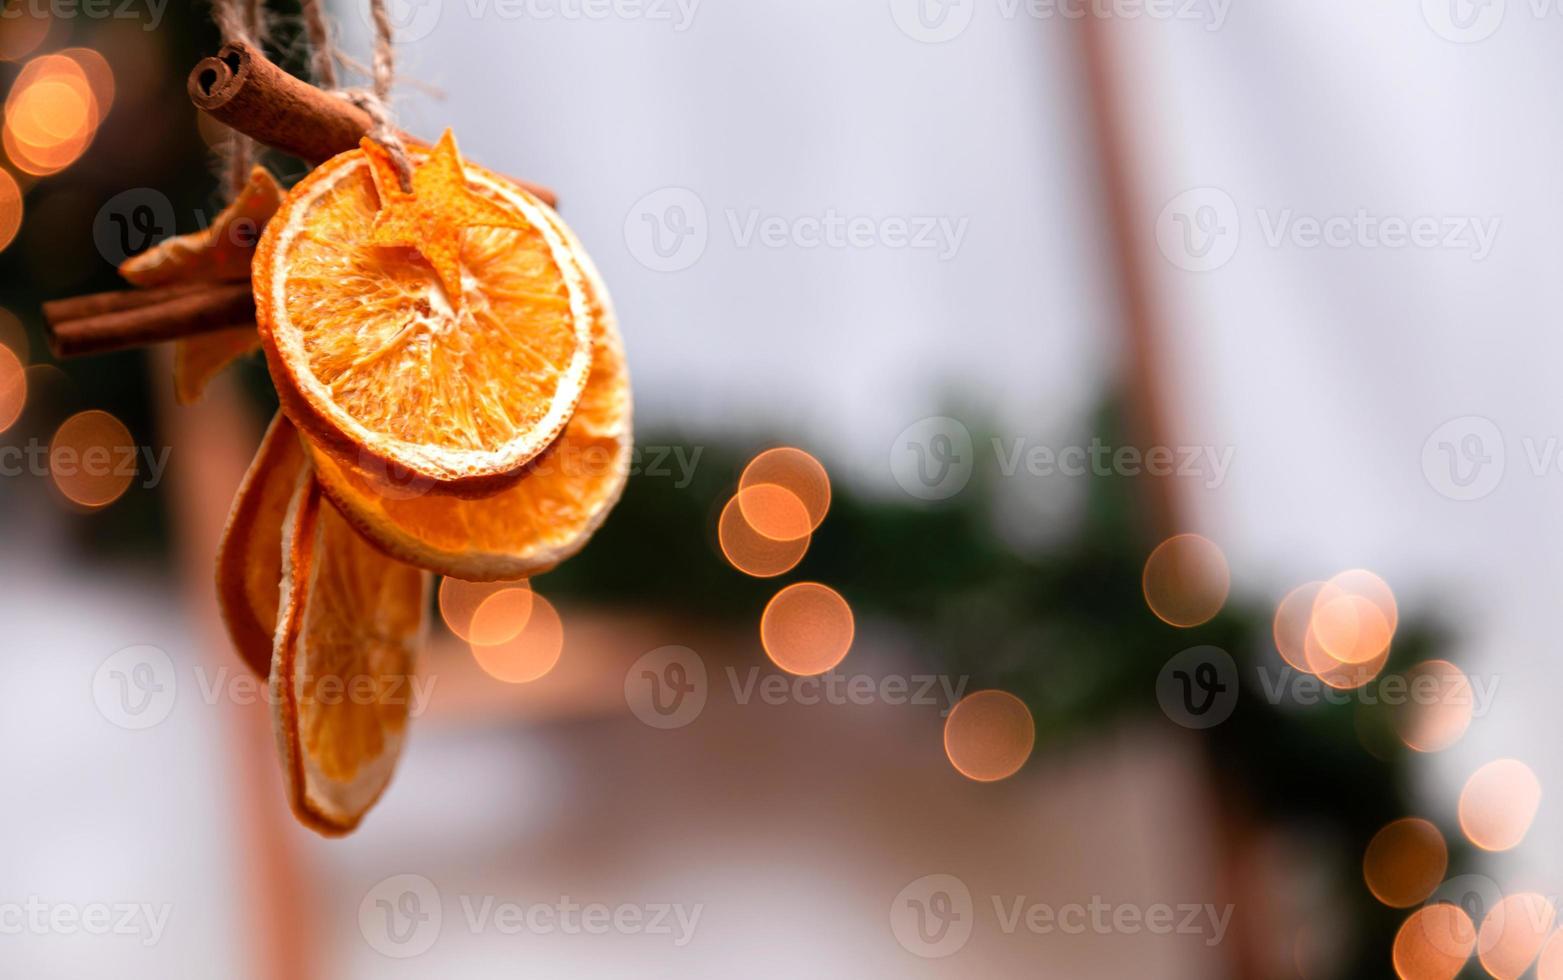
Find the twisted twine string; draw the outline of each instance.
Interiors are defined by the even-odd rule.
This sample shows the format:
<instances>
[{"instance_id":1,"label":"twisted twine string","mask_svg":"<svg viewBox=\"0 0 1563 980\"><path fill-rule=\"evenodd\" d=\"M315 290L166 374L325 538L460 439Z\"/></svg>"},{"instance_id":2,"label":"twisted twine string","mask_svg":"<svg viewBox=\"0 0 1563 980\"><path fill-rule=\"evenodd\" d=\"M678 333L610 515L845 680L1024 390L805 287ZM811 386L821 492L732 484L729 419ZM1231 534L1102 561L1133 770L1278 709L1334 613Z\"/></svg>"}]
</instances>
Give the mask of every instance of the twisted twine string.
<instances>
[{"instance_id":1,"label":"twisted twine string","mask_svg":"<svg viewBox=\"0 0 1563 980\"><path fill-rule=\"evenodd\" d=\"M411 190L411 171L405 144L396 126L389 106L391 89L395 79L394 44L394 26L386 9L385 0L368 0L375 31L370 88L338 89L335 63L340 57L320 0L303 0L301 5L306 30L312 50L311 65L317 80L322 86L364 110L370 116L373 126L368 136L387 151L403 190Z\"/></svg>"},{"instance_id":2,"label":"twisted twine string","mask_svg":"<svg viewBox=\"0 0 1563 980\"><path fill-rule=\"evenodd\" d=\"M214 19L225 42L242 41L258 48L263 46L268 33L268 24L262 0L214 0L213 13ZM255 143L236 131L229 133L225 155L229 194L236 197L246 185L255 156Z\"/></svg>"}]
</instances>

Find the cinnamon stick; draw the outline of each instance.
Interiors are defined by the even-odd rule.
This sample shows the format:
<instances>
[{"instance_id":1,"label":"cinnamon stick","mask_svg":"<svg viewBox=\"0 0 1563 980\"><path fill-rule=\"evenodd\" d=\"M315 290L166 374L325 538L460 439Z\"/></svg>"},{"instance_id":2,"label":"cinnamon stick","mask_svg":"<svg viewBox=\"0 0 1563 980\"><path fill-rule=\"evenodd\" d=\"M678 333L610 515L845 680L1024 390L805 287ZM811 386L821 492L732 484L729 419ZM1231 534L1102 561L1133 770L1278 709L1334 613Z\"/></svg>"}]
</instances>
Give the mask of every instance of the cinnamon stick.
<instances>
[{"instance_id":1,"label":"cinnamon stick","mask_svg":"<svg viewBox=\"0 0 1563 980\"><path fill-rule=\"evenodd\" d=\"M46 302L42 304L42 311L49 324L53 324L131 310L163 303L175 298L197 292L210 291L214 285L209 282L190 282L155 288L109 291Z\"/></svg>"},{"instance_id":2,"label":"cinnamon stick","mask_svg":"<svg viewBox=\"0 0 1563 980\"><path fill-rule=\"evenodd\" d=\"M261 143L316 164L356 147L373 126L369 114L349 101L299 79L271 62L261 51L243 42L228 42L213 56L198 62L187 79L187 89L193 105L224 124ZM558 202L550 189L511 178L514 182L552 207Z\"/></svg>"},{"instance_id":3,"label":"cinnamon stick","mask_svg":"<svg viewBox=\"0 0 1563 980\"><path fill-rule=\"evenodd\" d=\"M179 339L218 329L254 322L254 302L250 283L203 284L200 288L176 287L166 290L136 290L64 300L45 305L45 315L49 323L49 344L56 356L62 358L101 353ZM59 318L62 306L68 312L80 309L93 310L85 316Z\"/></svg>"}]
</instances>

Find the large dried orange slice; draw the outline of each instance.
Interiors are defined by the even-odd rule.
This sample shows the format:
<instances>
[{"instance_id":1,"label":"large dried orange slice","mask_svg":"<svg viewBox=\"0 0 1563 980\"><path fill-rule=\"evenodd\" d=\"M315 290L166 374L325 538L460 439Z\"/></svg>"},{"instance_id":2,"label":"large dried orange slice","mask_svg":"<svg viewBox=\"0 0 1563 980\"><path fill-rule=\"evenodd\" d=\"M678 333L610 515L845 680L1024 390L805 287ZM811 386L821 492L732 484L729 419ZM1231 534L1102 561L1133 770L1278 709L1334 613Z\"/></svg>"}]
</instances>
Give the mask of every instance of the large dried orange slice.
<instances>
[{"instance_id":1,"label":"large dried orange slice","mask_svg":"<svg viewBox=\"0 0 1563 980\"><path fill-rule=\"evenodd\" d=\"M350 458L368 457L432 480L442 492L483 493L509 483L560 434L580 399L592 361L590 297L566 239L545 215L546 206L507 180L461 161L449 133L432 150L411 149L411 191L402 191L387 158L372 142L324 163L291 190L262 239L253 269L258 321L270 368L290 415L306 432Z\"/></svg>"},{"instance_id":2,"label":"large dried orange slice","mask_svg":"<svg viewBox=\"0 0 1563 980\"><path fill-rule=\"evenodd\" d=\"M219 548L215 570L219 607L232 640L242 660L261 677L269 676L278 613L283 546L282 528L294 490L307 461L293 425L279 412L269 427L235 497Z\"/></svg>"},{"instance_id":3,"label":"large dried orange slice","mask_svg":"<svg viewBox=\"0 0 1563 980\"><path fill-rule=\"evenodd\" d=\"M301 822L326 835L339 835L352 831L389 783L403 744L411 700L411 679L430 598L431 575L386 557L361 538L323 497L312 474L302 473L285 521L281 605L270 677L275 730L290 802Z\"/></svg>"},{"instance_id":4,"label":"large dried orange slice","mask_svg":"<svg viewBox=\"0 0 1563 980\"><path fill-rule=\"evenodd\" d=\"M579 249L575 255L589 288L594 351L591 371L582 399L560 438L528 466L523 477L508 488L481 499L466 499L425 492L426 486L400 484L306 439L307 450L326 493L359 530L387 552L413 564L468 581L511 580L544 573L580 550L606 517L624 489L632 450L632 402L628 371L610 297L589 258ZM577 245L561 223L560 232Z\"/></svg>"},{"instance_id":5,"label":"large dried orange slice","mask_svg":"<svg viewBox=\"0 0 1563 980\"><path fill-rule=\"evenodd\" d=\"M281 187L265 168L255 167L243 188L205 230L164 240L148 250L126 260L118 270L127 281L144 288L194 281L240 281L250 279L252 258L262 230L277 209L284 194ZM244 323L225 330L177 341L174 373L176 398L181 405L197 402L209 382L234 360L259 348L260 341L253 324Z\"/></svg>"}]
</instances>

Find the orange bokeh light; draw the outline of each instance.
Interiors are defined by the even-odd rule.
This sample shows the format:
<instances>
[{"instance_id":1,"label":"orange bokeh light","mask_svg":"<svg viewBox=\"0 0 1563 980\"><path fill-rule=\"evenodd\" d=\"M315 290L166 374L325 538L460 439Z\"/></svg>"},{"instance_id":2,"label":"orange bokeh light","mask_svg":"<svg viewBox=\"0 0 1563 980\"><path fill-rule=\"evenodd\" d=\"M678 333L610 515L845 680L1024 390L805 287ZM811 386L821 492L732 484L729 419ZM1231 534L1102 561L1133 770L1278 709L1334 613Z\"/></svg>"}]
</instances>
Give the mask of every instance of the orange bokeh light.
<instances>
[{"instance_id":1,"label":"orange bokeh light","mask_svg":"<svg viewBox=\"0 0 1563 980\"><path fill-rule=\"evenodd\" d=\"M1306 658L1305 647L1315 599L1319 591L1324 586L1324 582L1310 582L1296 588L1286 595L1278 605L1273 622L1272 632L1275 644L1284 661L1297 670L1312 673Z\"/></svg>"},{"instance_id":2,"label":"orange bokeh light","mask_svg":"<svg viewBox=\"0 0 1563 980\"><path fill-rule=\"evenodd\" d=\"M767 605L762 615L760 629L762 645L770 659L781 669L797 675L810 676L824 673L839 664L849 652L855 633L854 618L849 605L835 590L818 583L806 582L791 585L778 592Z\"/></svg>"},{"instance_id":3,"label":"orange bokeh light","mask_svg":"<svg viewBox=\"0 0 1563 980\"><path fill-rule=\"evenodd\" d=\"M469 644L475 659L482 669L495 678L506 683L525 683L537 680L550 672L559 660L563 650L564 636L562 621L554 606L540 595L532 593L529 613L523 629L511 639L494 645Z\"/></svg>"},{"instance_id":4,"label":"orange bokeh light","mask_svg":"<svg viewBox=\"0 0 1563 980\"><path fill-rule=\"evenodd\" d=\"M30 360L31 343L26 329L16 315L4 307L0 307L0 345L7 346L24 365ZM0 186L3 186L4 178L0 178ZM0 214L3 214L3 206L0 206ZM3 193L0 193L0 200L3 200Z\"/></svg>"},{"instance_id":5,"label":"orange bokeh light","mask_svg":"<svg viewBox=\"0 0 1563 980\"><path fill-rule=\"evenodd\" d=\"M959 702L947 717L944 732L944 745L947 757L957 771L973 781L988 782L1005 779L1019 770L1031 755L1035 740L1035 724L1029 708L1018 698L1004 691L989 690L972 694Z\"/></svg>"},{"instance_id":6,"label":"orange bokeh light","mask_svg":"<svg viewBox=\"0 0 1563 980\"><path fill-rule=\"evenodd\" d=\"M1407 672L1408 690L1413 694L1404 704L1396 707L1394 723L1401 740L1411 749L1421 752L1436 752L1447 748L1459 740L1470 726L1474 712L1473 690L1469 678L1455 665L1442 659L1421 662Z\"/></svg>"},{"instance_id":7,"label":"orange bokeh light","mask_svg":"<svg viewBox=\"0 0 1563 980\"><path fill-rule=\"evenodd\" d=\"M1363 596L1351 594L1330 595L1331 587L1327 584L1316 599L1310 626L1320 646L1334 659L1344 664L1361 664L1375 660L1388 649L1391 637L1388 619L1378 606Z\"/></svg>"},{"instance_id":8,"label":"orange bokeh light","mask_svg":"<svg viewBox=\"0 0 1563 980\"><path fill-rule=\"evenodd\" d=\"M817 529L827 514L831 499L831 489L828 473L817 459L803 450L791 447L781 447L761 453L748 464L740 479L740 489L769 484L783 488L791 493L805 508L809 521L806 533ZM773 537L751 511L748 500L743 503L746 518L761 532Z\"/></svg>"},{"instance_id":9,"label":"orange bokeh light","mask_svg":"<svg viewBox=\"0 0 1563 980\"><path fill-rule=\"evenodd\" d=\"M1474 845L1488 851L1508 850L1521 842L1528 831L1539 806L1542 791L1539 781L1528 765L1515 759L1500 759L1482 766L1468 779L1459 797L1458 813L1461 830Z\"/></svg>"},{"instance_id":10,"label":"orange bokeh light","mask_svg":"<svg viewBox=\"0 0 1563 980\"><path fill-rule=\"evenodd\" d=\"M1428 821L1417 818L1406 818L1389 823L1377 833L1368 845L1363 860L1364 879L1371 893L1381 902L1393 908L1408 908L1425 900L1433 894L1442 880L1448 866L1448 850L1442 834Z\"/></svg>"},{"instance_id":11,"label":"orange bokeh light","mask_svg":"<svg viewBox=\"0 0 1563 980\"><path fill-rule=\"evenodd\" d=\"M1386 646L1373 660L1362 663L1344 663L1331 656L1318 640L1316 632L1310 628L1305 639L1304 654L1309 670L1327 685L1337 690L1352 690L1362 687L1376 678L1387 664L1390 652Z\"/></svg>"},{"instance_id":12,"label":"orange bokeh light","mask_svg":"<svg viewBox=\"0 0 1563 980\"><path fill-rule=\"evenodd\" d=\"M15 167L36 177L55 173L77 160L95 136L102 114L93 86L81 61L61 55L45 55L32 60L22 69L5 100L3 146Z\"/></svg>"},{"instance_id":13,"label":"orange bokeh light","mask_svg":"<svg viewBox=\"0 0 1563 980\"><path fill-rule=\"evenodd\" d=\"M1198 534L1181 534L1163 541L1147 559L1142 578L1142 586L1147 604L1158 617L1171 625L1185 628L1199 625L1213 618L1223 606L1230 590L1230 572L1225 556L1217 545Z\"/></svg>"},{"instance_id":14,"label":"orange bokeh light","mask_svg":"<svg viewBox=\"0 0 1563 980\"><path fill-rule=\"evenodd\" d=\"M1379 575L1364 569L1350 569L1334 576L1328 581L1322 597L1326 602L1342 594L1358 596L1368 600L1382 612L1391 634L1398 628L1398 604L1390 587Z\"/></svg>"},{"instance_id":15,"label":"orange bokeh light","mask_svg":"<svg viewBox=\"0 0 1563 980\"><path fill-rule=\"evenodd\" d=\"M117 418L103 411L89 410L69 417L57 430L51 444L49 458L51 475L56 486L70 501L86 507L100 508L112 503L125 493L137 472L137 454L129 431Z\"/></svg>"},{"instance_id":16,"label":"orange bokeh light","mask_svg":"<svg viewBox=\"0 0 1563 980\"><path fill-rule=\"evenodd\" d=\"M58 51L59 56L69 58L77 64L88 83L95 100L100 118L107 115L113 103L115 94L115 81L113 71L107 59L100 53L90 48L80 47L73 47Z\"/></svg>"},{"instance_id":17,"label":"orange bokeh light","mask_svg":"<svg viewBox=\"0 0 1563 980\"><path fill-rule=\"evenodd\" d=\"M527 580L491 582L470 582L445 576L441 581L438 592L438 603L441 617L454 635L469 642L474 640L473 619L487 600L503 591L530 591ZM493 631L505 610L516 610L517 599L505 599L488 614L489 623L485 627L484 639L494 640L496 635Z\"/></svg>"},{"instance_id":18,"label":"orange bokeh light","mask_svg":"<svg viewBox=\"0 0 1563 980\"><path fill-rule=\"evenodd\" d=\"M794 540L784 541L767 537L754 529L745 518L740 500L746 495L755 493L757 488L742 489L724 507L718 522L718 539L723 554L736 569L754 577L766 578L783 574L796 566L806 553L810 540L808 535Z\"/></svg>"},{"instance_id":19,"label":"orange bokeh light","mask_svg":"<svg viewBox=\"0 0 1563 980\"><path fill-rule=\"evenodd\" d=\"M1462 970L1476 944L1476 927L1466 912L1458 906L1445 902L1420 908L1409 916L1398 931L1393 943L1392 958L1396 973L1401 980L1454 980Z\"/></svg>"},{"instance_id":20,"label":"orange bokeh light","mask_svg":"<svg viewBox=\"0 0 1563 980\"><path fill-rule=\"evenodd\" d=\"M3 250L13 242L21 226L25 209L22 191L14 177L6 170L0 168L0 250Z\"/></svg>"},{"instance_id":21,"label":"orange bokeh light","mask_svg":"<svg viewBox=\"0 0 1563 980\"><path fill-rule=\"evenodd\" d=\"M742 489L737 496L744 520L755 532L771 540L785 542L794 541L808 537L814 528L809 512L801 500L787 488L773 484L756 484Z\"/></svg>"},{"instance_id":22,"label":"orange bokeh light","mask_svg":"<svg viewBox=\"0 0 1563 980\"><path fill-rule=\"evenodd\" d=\"M45 13L32 9L26 4L21 4L7 14L0 24L0 60L16 61L25 57L41 45L53 27L53 20Z\"/></svg>"},{"instance_id":23,"label":"orange bokeh light","mask_svg":"<svg viewBox=\"0 0 1563 980\"><path fill-rule=\"evenodd\" d=\"M529 586L500 589L482 601L471 617L468 641L478 646L491 646L511 641L524 630L530 618L534 596Z\"/></svg>"},{"instance_id":24,"label":"orange bokeh light","mask_svg":"<svg viewBox=\"0 0 1563 980\"><path fill-rule=\"evenodd\" d=\"M1495 980L1518 980L1536 959L1555 923L1556 911L1551 902L1543 896L1535 893L1520 893L1506 897L1489 911L1479 929L1477 941L1477 954L1482 965Z\"/></svg>"},{"instance_id":25,"label":"orange bokeh light","mask_svg":"<svg viewBox=\"0 0 1563 980\"><path fill-rule=\"evenodd\" d=\"M0 344L0 433L8 430L17 420L25 407L27 395L27 376L25 367L22 362L9 347Z\"/></svg>"},{"instance_id":26,"label":"orange bokeh light","mask_svg":"<svg viewBox=\"0 0 1563 980\"><path fill-rule=\"evenodd\" d=\"M1536 969L1536 980L1563 980L1563 929L1553 934L1544 946L1537 960Z\"/></svg>"}]
</instances>

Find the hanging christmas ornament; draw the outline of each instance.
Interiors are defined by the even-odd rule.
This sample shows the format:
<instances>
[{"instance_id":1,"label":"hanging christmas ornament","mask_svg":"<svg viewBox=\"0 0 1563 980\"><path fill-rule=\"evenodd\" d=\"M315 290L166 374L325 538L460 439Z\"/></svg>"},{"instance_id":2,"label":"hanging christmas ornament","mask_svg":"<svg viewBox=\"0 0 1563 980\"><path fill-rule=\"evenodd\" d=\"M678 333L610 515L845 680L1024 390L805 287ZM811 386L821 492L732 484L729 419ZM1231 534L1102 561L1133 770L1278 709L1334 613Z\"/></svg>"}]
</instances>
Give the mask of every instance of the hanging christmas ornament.
<instances>
[{"instance_id":1,"label":"hanging christmas ornament","mask_svg":"<svg viewBox=\"0 0 1563 980\"><path fill-rule=\"evenodd\" d=\"M235 498L216 561L219 606L240 659L269 681L277 746L291 806L301 822L328 836L352 831L388 785L407 733L410 680L426 628L433 572L479 583L518 579L548 571L583 547L617 501L627 477L632 449L630 381L609 293L579 241L554 211L552 193L467 162L449 130L430 148L394 129L386 103L392 80L390 24L379 0L371 0L378 33L371 89L326 92L284 72L260 53L263 23L224 3L216 11L229 43L193 70L188 88L195 105L235 130L234 200L205 231L165 241L122 264L121 274L138 289L46 304L53 347L62 357L177 340L176 389L181 403L197 400L210 378L238 357L261 346L281 405ZM287 192L262 168L249 169L247 137L319 165ZM318 80L335 90L335 56L318 2L304 3Z\"/></svg>"}]
</instances>

